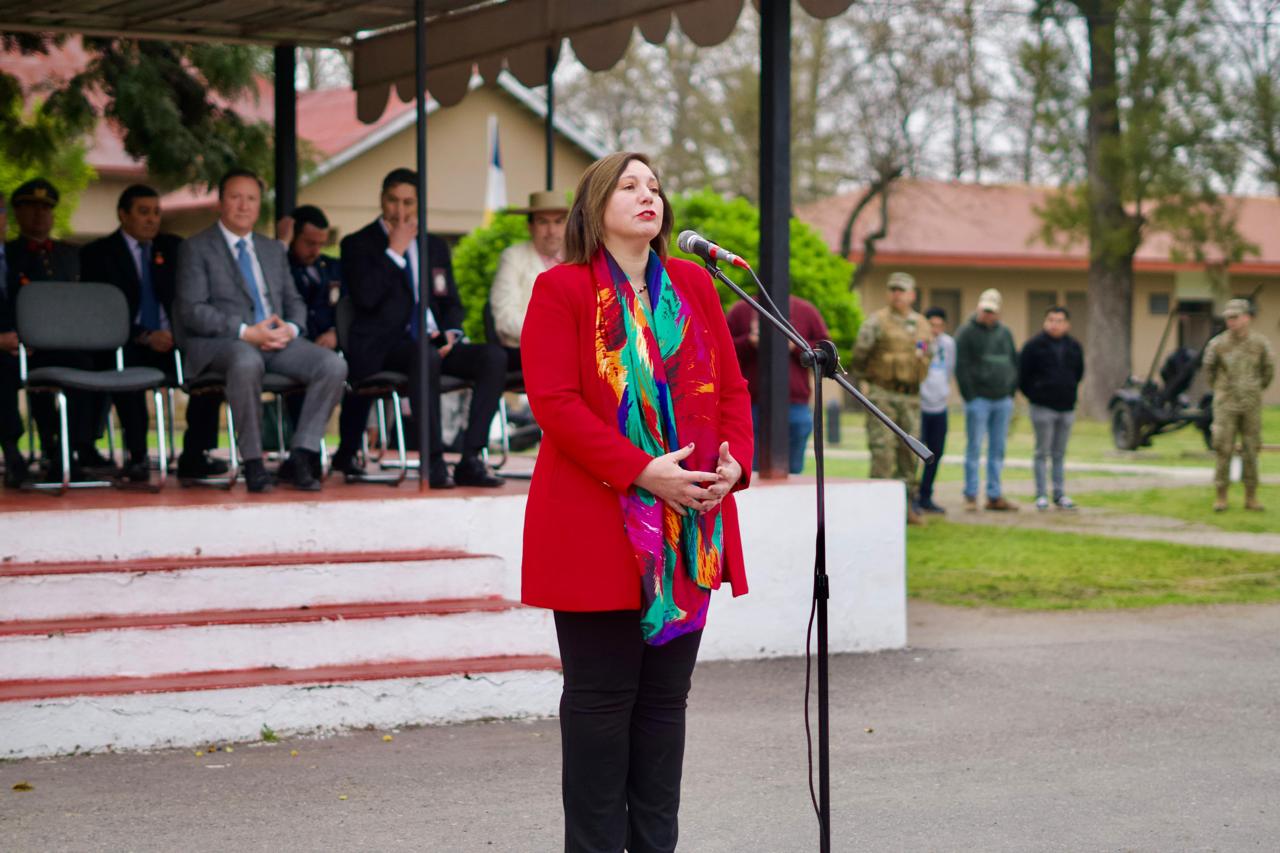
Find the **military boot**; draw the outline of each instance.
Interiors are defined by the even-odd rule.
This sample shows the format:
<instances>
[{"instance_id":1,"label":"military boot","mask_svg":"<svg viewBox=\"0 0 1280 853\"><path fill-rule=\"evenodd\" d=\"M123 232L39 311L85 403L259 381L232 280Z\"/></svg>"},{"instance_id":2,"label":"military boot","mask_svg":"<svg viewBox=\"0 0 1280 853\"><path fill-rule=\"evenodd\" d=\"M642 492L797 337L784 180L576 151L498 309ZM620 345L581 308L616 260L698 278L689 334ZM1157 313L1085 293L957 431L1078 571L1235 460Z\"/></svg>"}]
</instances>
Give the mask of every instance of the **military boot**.
<instances>
[{"instance_id":1,"label":"military boot","mask_svg":"<svg viewBox=\"0 0 1280 853\"><path fill-rule=\"evenodd\" d=\"M1259 512L1264 511L1264 506L1260 504L1257 498L1257 486L1246 487L1245 494L1245 502L1244 506L1246 510L1255 511Z\"/></svg>"},{"instance_id":2,"label":"military boot","mask_svg":"<svg viewBox=\"0 0 1280 853\"><path fill-rule=\"evenodd\" d=\"M1227 487L1217 487L1216 492L1217 496L1213 508L1215 512L1222 512L1226 511L1228 507L1227 498Z\"/></svg>"}]
</instances>

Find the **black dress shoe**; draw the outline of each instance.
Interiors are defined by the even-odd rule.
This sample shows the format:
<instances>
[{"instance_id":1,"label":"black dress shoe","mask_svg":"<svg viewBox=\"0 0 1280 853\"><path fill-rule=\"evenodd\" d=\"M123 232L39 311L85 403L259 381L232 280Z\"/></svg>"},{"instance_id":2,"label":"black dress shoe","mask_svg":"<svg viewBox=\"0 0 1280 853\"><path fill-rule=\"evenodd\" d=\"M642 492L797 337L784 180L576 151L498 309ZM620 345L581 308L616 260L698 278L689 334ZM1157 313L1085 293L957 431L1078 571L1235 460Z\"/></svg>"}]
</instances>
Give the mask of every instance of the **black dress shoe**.
<instances>
[{"instance_id":1,"label":"black dress shoe","mask_svg":"<svg viewBox=\"0 0 1280 853\"><path fill-rule=\"evenodd\" d=\"M194 480L220 476L228 473L229 467L225 461L212 458L201 452L185 452L178 458L178 476L180 480Z\"/></svg>"},{"instance_id":2,"label":"black dress shoe","mask_svg":"<svg viewBox=\"0 0 1280 853\"><path fill-rule=\"evenodd\" d=\"M147 483L150 479L150 463L146 455L136 456L131 454L130 460L123 470L123 474L124 478L133 483Z\"/></svg>"},{"instance_id":3,"label":"black dress shoe","mask_svg":"<svg viewBox=\"0 0 1280 853\"><path fill-rule=\"evenodd\" d=\"M292 450L289 458L280 467L279 476L281 480L297 490L314 492L321 490L321 484L315 475L314 470L319 464L318 454L314 451L299 448Z\"/></svg>"},{"instance_id":4,"label":"black dress shoe","mask_svg":"<svg viewBox=\"0 0 1280 853\"><path fill-rule=\"evenodd\" d=\"M503 486L506 481L493 473L479 457L469 455L462 458L454 468L453 479L457 485L475 487L491 488Z\"/></svg>"},{"instance_id":5,"label":"black dress shoe","mask_svg":"<svg viewBox=\"0 0 1280 853\"><path fill-rule=\"evenodd\" d=\"M4 486L10 488L19 488L28 476L29 466L19 447L17 442L6 442L2 449L5 465Z\"/></svg>"},{"instance_id":6,"label":"black dress shoe","mask_svg":"<svg viewBox=\"0 0 1280 853\"><path fill-rule=\"evenodd\" d=\"M102 455L95 446L87 445L76 450L75 459L81 469L92 472L115 471L116 467L113 461Z\"/></svg>"},{"instance_id":7,"label":"black dress shoe","mask_svg":"<svg viewBox=\"0 0 1280 853\"><path fill-rule=\"evenodd\" d=\"M332 459L332 470L341 474L346 478L358 478L364 476L366 472L364 467L360 463L354 454L349 455L341 453L337 453Z\"/></svg>"},{"instance_id":8,"label":"black dress shoe","mask_svg":"<svg viewBox=\"0 0 1280 853\"><path fill-rule=\"evenodd\" d=\"M243 467L243 474L249 493L263 493L271 491L274 485L274 479L265 467L261 459L245 460Z\"/></svg>"},{"instance_id":9,"label":"black dress shoe","mask_svg":"<svg viewBox=\"0 0 1280 853\"><path fill-rule=\"evenodd\" d=\"M428 482L431 489L450 489L455 488L456 484L454 480L450 475L449 470L443 459L433 459L429 462L428 471Z\"/></svg>"}]
</instances>

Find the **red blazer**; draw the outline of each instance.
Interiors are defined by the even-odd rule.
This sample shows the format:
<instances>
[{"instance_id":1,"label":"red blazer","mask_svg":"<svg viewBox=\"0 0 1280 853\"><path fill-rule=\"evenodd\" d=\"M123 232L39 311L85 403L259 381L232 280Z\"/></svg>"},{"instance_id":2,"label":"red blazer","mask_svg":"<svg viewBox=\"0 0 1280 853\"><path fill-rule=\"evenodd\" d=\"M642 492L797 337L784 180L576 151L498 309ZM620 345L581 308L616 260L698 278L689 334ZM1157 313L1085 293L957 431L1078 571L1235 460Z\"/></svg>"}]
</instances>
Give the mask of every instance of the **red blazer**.
<instances>
[{"instance_id":1,"label":"red blazer","mask_svg":"<svg viewBox=\"0 0 1280 853\"><path fill-rule=\"evenodd\" d=\"M596 288L588 265L560 265L538 276L522 330L521 345L524 380L533 414L544 433L531 483L525 518L521 600L530 605L569 611L640 609L640 573L624 527L619 499L652 458L620 433L616 424L617 399L612 388L598 375L595 336L597 305ZM734 491L747 487L754 453L748 386L741 373L725 317L709 274L695 263L669 258L665 265L670 278L692 297L691 315L708 330L718 350L719 433L744 471ZM748 592L736 508L732 493L722 501L723 578L731 583L735 596Z\"/></svg>"}]
</instances>

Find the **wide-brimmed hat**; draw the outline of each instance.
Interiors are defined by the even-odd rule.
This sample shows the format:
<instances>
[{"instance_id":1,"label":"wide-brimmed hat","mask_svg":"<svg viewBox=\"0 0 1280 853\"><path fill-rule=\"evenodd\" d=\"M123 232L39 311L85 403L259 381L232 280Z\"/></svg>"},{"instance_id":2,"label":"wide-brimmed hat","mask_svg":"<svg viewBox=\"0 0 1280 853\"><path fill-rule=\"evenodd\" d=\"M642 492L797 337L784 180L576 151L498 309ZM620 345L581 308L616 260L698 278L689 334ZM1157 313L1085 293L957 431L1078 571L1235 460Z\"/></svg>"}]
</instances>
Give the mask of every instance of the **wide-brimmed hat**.
<instances>
[{"instance_id":1,"label":"wide-brimmed hat","mask_svg":"<svg viewBox=\"0 0 1280 853\"><path fill-rule=\"evenodd\" d=\"M560 211L567 212L570 208L566 193L554 191L538 191L530 194L528 206L521 208L507 208L506 213L527 215L539 212L553 212Z\"/></svg>"}]
</instances>

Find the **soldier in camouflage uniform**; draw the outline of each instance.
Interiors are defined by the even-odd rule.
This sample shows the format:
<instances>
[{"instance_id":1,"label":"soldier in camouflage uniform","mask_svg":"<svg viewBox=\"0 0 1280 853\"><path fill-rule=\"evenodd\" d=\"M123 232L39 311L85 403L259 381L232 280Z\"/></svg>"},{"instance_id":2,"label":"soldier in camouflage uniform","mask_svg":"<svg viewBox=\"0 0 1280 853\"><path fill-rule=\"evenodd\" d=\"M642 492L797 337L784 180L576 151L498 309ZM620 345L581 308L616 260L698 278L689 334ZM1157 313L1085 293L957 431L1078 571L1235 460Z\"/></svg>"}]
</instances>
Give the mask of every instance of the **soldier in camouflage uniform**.
<instances>
[{"instance_id":1,"label":"soldier in camouflage uniform","mask_svg":"<svg viewBox=\"0 0 1280 853\"><path fill-rule=\"evenodd\" d=\"M1250 331L1252 307L1246 299L1231 299L1223 311L1228 330L1211 339L1204 350L1203 367L1213 392L1212 444L1216 455L1215 476L1216 497L1214 511L1226 511L1230 461L1238 433L1241 439L1242 478L1245 490L1245 509L1258 511L1263 509L1257 498L1258 478L1258 455L1261 443L1262 394L1275 376L1274 358L1269 342L1262 334Z\"/></svg>"},{"instance_id":2,"label":"soldier in camouflage uniform","mask_svg":"<svg viewBox=\"0 0 1280 853\"><path fill-rule=\"evenodd\" d=\"M911 308L915 298L915 284L913 276L896 271L888 279L889 304L863 321L853 350L851 364L854 375L866 381L866 394L871 401L909 434L917 434L920 426L920 406L919 387L927 375L931 358L932 332L927 320ZM917 470L915 455L874 417L867 414L867 442L871 456L870 477L900 479L906 484L908 500L908 523L923 524L923 519L915 505Z\"/></svg>"}]
</instances>

